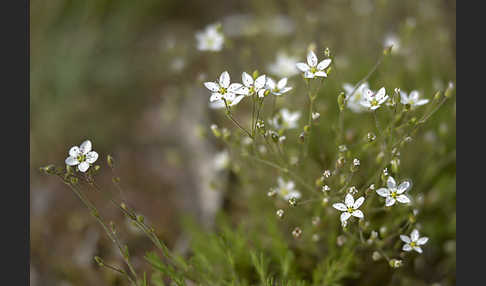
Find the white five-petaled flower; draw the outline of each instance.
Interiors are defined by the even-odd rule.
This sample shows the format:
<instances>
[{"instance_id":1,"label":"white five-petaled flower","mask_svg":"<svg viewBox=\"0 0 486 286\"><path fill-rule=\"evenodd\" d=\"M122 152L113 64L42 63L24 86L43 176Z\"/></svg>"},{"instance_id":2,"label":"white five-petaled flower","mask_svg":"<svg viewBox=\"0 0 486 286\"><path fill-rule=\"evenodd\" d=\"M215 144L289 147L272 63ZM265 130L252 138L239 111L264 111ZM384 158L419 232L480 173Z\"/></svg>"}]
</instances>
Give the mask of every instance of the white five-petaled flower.
<instances>
[{"instance_id":1,"label":"white five-petaled flower","mask_svg":"<svg viewBox=\"0 0 486 286\"><path fill-rule=\"evenodd\" d=\"M304 77L306 78L323 77L327 77L327 72L326 74L325 70L330 64L332 59L325 59L322 61L318 63L318 61L317 57L313 51L309 51L308 55L307 56L307 64L302 62L296 63L296 67L303 72L304 72Z\"/></svg>"},{"instance_id":2,"label":"white five-petaled flower","mask_svg":"<svg viewBox=\"0 0 486 286\"><path fill-rule=\"evenodd\" d=\"M352 195L348 193L349 194L346 194L344 203L334 203L333 206L334 208L343 212L340 217L341 222L345 225L347 220L352 216L362 219L364 216L363 212L357 209L363 204L364 200L364 197L360 197L355 201Z\"/></svg>"},{"instance_id":3,"label":"white five-petaled flower","mask_svg":"<svg viewBox=\"0 0 486 286\"><path fill-rule=\"evenodd\" d=\"M281 77L290 77L295 75L299 72L297 68L296 69L297 58L290 56L283 52L278 52L277 55L276 61L268 66L268 69L271 74Z\"/></svg>"},{"instance_id":4,"label":"white five-petaled flower","mask_svg":"<svg viewBox=\"0 0 486 286\"><path fill-rule=\"evenodd\" d=\"M287 78L285 77L279 80L278 83L274 83L276 82L272 79L273 78L267 77L267 83L266 81L267 88L271 93L277 96L283 95L285 93L291 90L293 88L287 86Z\"/></svg>"},{"instance_id":5,"label":"white five-petaled flower","mask_svg":"<svg viewBox=\"0 0 486 286\"><path fill-rule=\"evenodd\" d=\"M197 32L195 36L197 40L197 49L201 51L219 51L222 49L224 42L224 35L220 32L218 28L219 24L213 24L207 26L204 31Z\"/></svg>"},{"instance_id":6,"label":"white five-petaled flower","mask_svg":"<svg viewBox=\"0 0 486 286\"><path fill-rule=\"evenodd\" d=\"M90 140L86 140L79 146L74 146L70 148L69 153L69 157L65 161L66 164L70 166L77 166L78 170L82 172L86 172L92 163L93 164L98 158L98 153L92 150L92 144Z\"/></svg>"},{"instance_id":7,"label":"white five-petaled flower","mask_svg":"<svg viewBox=\"0 0 486 286\"><path fill-rule=\"evenodd\" d=\"M386 198L385 205L388 207L394 205L396 201L403 203L410 203L410 199L403 193L409 189L411 185L409 181L405 181L401 183L397 186L395 179L389 175L387 182L387 188L380 188L376 190L377 194L381 196Z\"/></svg>"},{"instance_id":8,"label":"white five-petaled flower","mask_svg":"<svg viewBox=\"0 0 486 286\"><path fill-rule=\"evenodd\" d=\"M365 82L360 85L352 95L351 93L353 90L354 86L348 83L343 83L343 88L346 93L345 97L347 102L347 107L352 111L356 113L360 113L361 112L369 110L362 105L360 103L363 98L366 91L366 90L370 90L367 82Z\"/></svg>"},{"instance_id":9,"label":"white five-petaled flower","mask_svg":"<svg viewBox=\"0 0 486 286\"><path fill-rule=\"evenodd\" d=\"M256 94L261 98L265 96L266 94L266 89L265 89L267 81L266 75L261 75L254 80L252 76L245 72L243 72L242 75L242 81L244 86L241 89L241 94L248 96L250 96L254 94Z\"/></svg>"},{"instance_id":10,"label":"white five-petaled flower","mask_svg":"<svg viewBox=\"0 0 486 286\"><path fill-rule=\"evenodd\" d=\"M418 91L414 90L413 91L412 90L408 96L406 92L400 91L401 103L404 104L408 104L413 107L415 107L423 105L428 103L429 101L429 99L420 99L420 96Z\"/></svg>"},{"instance_id":11,"label":"white five-petaled flower","mask_svg":"<svg viewBox=\"0 0 486 286\"><path fill-rule=\"evenodd\" d=\"M242 84L236 83L230 84L230 77L228 72L224 71L220 76L218 82L204 82L204 86L212 92L210 99L210 103L214 103L211 106L217 108L221 107L225 107L225 101L229 106L233 106L239 103L244 97L241 93Z\"/></svg>"},{"instance_id":12,"label":"white five-petaled flower","mask_svg":"<svg viewBox=\"0 0 486 286\"><path fill-rule=\"evenodd\" d=\"M402 250L409 252L409 251L414 250L419 253L422 253L422 250L420 246L425 244L428 240L428 237L419 237L419 230L415 229L411 231L410 237L406 235L400 235L400 239L405 243L402 248Z\"/></svg>"},{"instance_id":13,"label":"white five-petaled flower","mask_svg":"<svg viewBox=\"0 0 486 286\"><path fill-rule=\"evenodd\" d=\"M298 199L301 197L301 193L299 191L295 190L295 184L293 181L289 180L290 181L286 181L281 177L277 177L278 186L276 190L278 194L286 200L288 200L292 198Z\"/></svg>"},{"instance_id":14,"label":"white five-petaled flower","mask_svg":"<svg viewBox=\"0 0 486 286\"><path fill-rule=\"evenodd\" d=\"M283 108L279 112L271 121L271 123L275 128L280 129L290 129L297 128L298 124L297 124L302 112L298 111L292 112L287 109Z\"/></svg>"},{"instance_id":15,"label":"white five-petaled flower","mask_svg":"<svg viewBox=\"0 0 486 286\"><path fill-rule=\"evenodd\" d=\"M384 87L382 87L375 93L374 94L371 90L367 89L364 94L364 98L361 100L360 104L365 107L370 109L371 110L375 110L379 108L389 97L390 96L386 95L386 91Z\"/></svg>"}]
</instances>

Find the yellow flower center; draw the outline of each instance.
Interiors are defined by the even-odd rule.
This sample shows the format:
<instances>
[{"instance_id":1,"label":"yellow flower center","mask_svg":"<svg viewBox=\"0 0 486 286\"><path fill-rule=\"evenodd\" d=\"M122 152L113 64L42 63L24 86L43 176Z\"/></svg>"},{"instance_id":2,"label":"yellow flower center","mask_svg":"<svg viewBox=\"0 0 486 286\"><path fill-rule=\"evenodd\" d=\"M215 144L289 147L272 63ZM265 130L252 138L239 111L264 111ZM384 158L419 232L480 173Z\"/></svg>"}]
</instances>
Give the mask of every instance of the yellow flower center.
<instances>
[{"instance_id":1,"label":"yellow flower center","mask_svg":"<svg viewBox=\"0 0 486 286\"><path fill-rule=\"evenodd\" d=\"M227 90L226 88L222 87L220 87L219 93L222 94L226 94Z\"/></svg>"},{"instance_id":2,"label":"yellow flower center","mask_svg":"<svg viewBox=\"0 0 486 286\"><path fill-rule=\"evenodd\" d=\"M348 210L346 210L350 213L354 212L354 208L352 207L348 207Z\"/></svg>"},{"instance_id":3,"label":"yellow flower center","mask_svg":"<svg viewBox=\"0 0 486 286\"><path fill-rule=\"evenodd\" d=\"M311 73L316 73L317 72L317 68L315 67L311 67L310 70Z\"/></svg>"},{"instance_id":4,"label":"yellow flower center","mask_svg":"<svg viewBox=\"0 0 486 286\"><path fill-rule=\"evenodd\" d=\"M397 196L397 193L394 191L391 192L391 197L394 198L398 197Z\"/></svg>"},{"instance_id":5,"label":"yellow flower center","mask_svg":"<svg viewBox=\"0 0 486 286\"><path fill-rule=\"evenodd\" d=\"M411 241L413 242L410 243L410 245L412 248L416 246L416 242Z\"/></svg>"},{"instance_id":6,"label":"yellow flower center","mask_svg":"<svg viewBox=\"0 0 486 286\"><path fill-rule=\"evenodd\" d=\"M83 155L78 155L76 159L79 161L77 162L84 162L86 159L86 155L82 154Z\"/></svg>"},{"instance_id":7,"label":"yellow flower center","mask_svg":"<svg viewBox=\"0 0 486 286\"><path fill-rule=\"evenodd\" d=\"M377 106L378 105L378 101L376 99L372 99L371 101L371 105L373 106Z\"/></svg>"}]
</instances>

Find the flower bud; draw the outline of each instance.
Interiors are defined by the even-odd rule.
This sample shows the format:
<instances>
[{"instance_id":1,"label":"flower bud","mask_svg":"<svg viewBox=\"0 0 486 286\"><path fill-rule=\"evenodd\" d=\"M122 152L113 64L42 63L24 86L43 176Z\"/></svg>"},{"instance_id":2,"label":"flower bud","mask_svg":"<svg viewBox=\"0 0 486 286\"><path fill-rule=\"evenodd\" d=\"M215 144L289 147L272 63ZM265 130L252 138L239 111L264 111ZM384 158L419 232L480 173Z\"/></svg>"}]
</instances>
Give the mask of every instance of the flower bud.
<instances>
[{"instance_id":1,"label":"flower bud","mask_svg":"<svg viewBox=\"0 0 486 286\"><path fill-rule=\"evenodd\" d=\"M297 204L297 199L295 197L291 197L288 201L290 207L295 207Z\"/></svg>"},{"instance_id":2,"label":"flower bud","mask_svg":"<svg viewBox=\"0 0 486 286\"><path fill-rule=\"evenodd\" d=\"M374 251L372 254L372 257L373 261L377 261L381 259L382 256L381 255L378 251Z\"/></svg>"},{"instance_id":3,"label":"flower bud","mask_svg":"<svg viewBox=\"0 0 486 286\"><path fill-rule=\"evenodd\" d=\"M113 168L114 166L114 159L111 155L107 155L107 163L110 168Z\"/></svg>"},{"instance_id":4,"label":"flower bud","mask_svg":"<svg viewBox=\"0 0 486 286\"><path fill-rule=\"evenodd\" d=\"M144 217L141 215L137 215L136 218L137 221L141 223L145 222L144 221Z\"/></svg>"},{"instance_id":5,"label":"flower bud","mask_svg":"<svg viewBox=\"0 0 486 286\"><path fill-rule=\"evenodd\" d=\"M344 157L344 156L341 155L341 157L340 155L336 161L336 168L339 169L343 167L346 161Z\"/></svg>"},{"instance_id":6,"label":"flower bud","mask_svg":"<svg viewBox=\"0 0 486 286\"><path fill-rule=\"evenodd\" d=\"M354 161L353 162L350 168L351 173L352 172L354 172L358 171L360 164L360 160L356 158L352 160Z\"/></svg>"},{"instance_id":7,"label":"flower bud","mask_svg":"<svg viewBox=\"0 0 486 286\"><path fill-rule=\"evenodd\" d=\"M341 92L338 96L337 103L338 101L339 110L342 111L344 110L345 104L345 96L344 92Z\"/></svg>"},{"instance_id":8,"label":"flower bud","mask_svg":"<svg viewBox=\"0 0 486 286\"><path fill-rule=\"evenodd\" d=\"M304 133L309 133L310 129L310 125L305 125L304 128Z\"/></svg>"},{"instance_id":9,"label":"flower bud","mask_svg":"<svg viewBox=\"0 0 486 286\"><path fill-rule=\"evenodd\" d=\"M436 92L433 98L434 100L438 101L441 97L441 91L440 90Z\"/></svg>"},{"instance_id":10,"label":"flower bud","mask_svg":"<svg viewBox=\"0 0 486 286\"><path fill-rule=\"evenodd\" d=\"M299 136L299 139L301 143L304 143L305 141L305 135L303 131Z\"/></svg>"},{"instance_id":11,"label":"flower bud","mask_svg":"<svg viewBox=\"0 0 486 286\"><path fill-rule=\"evenodd\" d=\"M312 116L312 120L317 121L320 117L320 113L316 112L313 112L311 116Z\"/></svg>"},{"instance_id":12,"label":"flower bud","mask_svg":"<svg viewBox=\"0 0 486 286\"><path fill-rule=\"evenodd\" d=\"M327 47L326 46L324 53L325 57L330 57L331 54L329 53L331 53L329 48Z\"/></svg>"},{"instance_id":13,"label":"flower bud","mask_svg":"<svg viewBox=\"0 0 486 286\"><path fill-rule=\"evenodd\" d=\"M394 268L398 268L402 266L403 262L402 260L395 259L391 259L389 262L390 267Z\"/></svg>"},{"instance_id":14,"label":"flower bud","mask_svg":"<svg viewBox=\"0 0 486 286\"><path fill-rule=\"evenodd\" d=\"M327 185L324 185L322 188L322 192L328 192L332 189Z\"/></svg>"},{"instance_id":15,"label":"flower bud","mask_svg":"<svg viewBox=\"0 0 486 286\"><path fill-rule=\"evenodd\" d=\"M276 212L277 217L280 219L282 219L284 216L284 210L280 209L279 208Z\"/></svg>"},{"instance_id":16,"label":"flower bud","mask_svg":"<svg viewBox=\"0 0 486 286\"><path fill-rule=\"evenodd\" d=\"M330 200L326 197L324 198L323 199L321 205L324 207L328 205L329 201Z\"/></svg>"},{"instance_id":17,"label":"flower bud","mask_svg":"<svg viewBox=\"0 0 486 286\"><path fill-rule=\"evenodd\" d=\"M51 164L52 165L45 166L40 168L40 171L45 172L47 174L51 174L49 175L55 174L55 166Z\"/></svg>"},{"instance_id":18,"label":"flower bud","mask_svg":"<svg viewBox=\"0 0 486 286\"><path fill-rule=\"evenodd\" d=\"M448 86L444 94L444 96L448 98L452 96L452 92L454 88L454 84L451 82L449 82Z\"/></svg>"},{"instance_id":19,"label":"flower bud","mask_svg":"<svg viewBox=\"0 0 486 286\"><path fill-rule=\"evenodd\" d=\"M318 242L320 240L320 236L317 234L313 234L312 237L312 241L314 242Z\"/></svg>"},{"instance_id":20,"label":"flower bud","mask_svg":"<svg viewBox=\"0 0 486 286\"><path fill-rule=\"evenodd\" d=\"M342 246L346 243L347 239L344 235L339 235L336 240L336 242L338 246Z\"/></svg>"},{"instance_id":21,"label":"flower bud","mask_svg":"<svg viewBox=\"0 0 486 286\"><path fill-rule=\"evenodd\" d=\"M331 177L332 174L330 170L328 170L328 169L324 171L322 176L325 178L327 178Z\"/></svg>"},{"instance_id":22,"label":"flower bud","mask_svg":"<svg viewBox=\"0 0 486 286\"><path fill-rule=\"evenodd\" d=\"M103 259L99 258L101 257L95 256L94 259L96 262L100 267L104 266L104 262Z\"/></svg>"},{"instance_id":23,"label":"flower bud","mask_svg":"<svg viewBox=\"0 0 486 286\"><path fill-rule=\"evenodd\" d=\"M315 226L319 225L320 221L320 217L318 216L316 216L312 218L312 225Z\"/></svg>"},{"instance_id":24,"label":"flower bud","mask_svg":"<svg viewBox=\"0 0 486 286\"><path fill-rule=\"evenodd\" d=\"M221 133L217 125L216 124L212 124L210 127L212 132L215 137L219 138L221 137Z\"/></svg>"}]
</instances>

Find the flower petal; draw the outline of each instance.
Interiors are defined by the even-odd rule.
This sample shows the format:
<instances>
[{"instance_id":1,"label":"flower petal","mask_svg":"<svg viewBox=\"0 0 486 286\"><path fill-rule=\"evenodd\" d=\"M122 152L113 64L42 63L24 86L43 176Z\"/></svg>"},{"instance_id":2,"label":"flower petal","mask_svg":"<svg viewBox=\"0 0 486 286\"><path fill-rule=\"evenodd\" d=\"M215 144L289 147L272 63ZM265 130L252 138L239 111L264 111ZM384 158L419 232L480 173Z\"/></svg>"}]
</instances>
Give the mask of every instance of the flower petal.
<instances>
[{"instance_id":1,"label":"flower petal","mask_svg":"<svg viewBox=\"0 0 486 286\"><path fill-rule=\"evenodd\" d=\"M87 171L89 167L89 163L86 161L82 161L84 162L81 162L78 166L79 171L84 172L86 172Z\"/></svg>"},{"instance_id":2,"label":"flower petal","mask_svg":"<svg viewBox=\"0 0 486 286\"><path fill-rule=\"evenodd\" d=\"M352 215L348 212L343 212L340 217L341 222L347 221L351 216Z\"/></svg>"},{"instance_id":3,"label":"flower petal","mask_svg":"<svg viewBox=\"0 0 486 286\"><path fill-rule=\"evenodd\" d=\"M377 190L376 189L376 193L381 196L384 197L388 197L390 195L390 191L386 188L381 188Z\"/></svg>"},{"instance_id":4,"label":"flower petal","mask_svg":"<svg viewBox=\"0 0 486 286\"><path fill-rule=\"evenodd\" d=\"M391 197L387 197L385 203L386 206L388 207L394 205L396 200L395 199Z\"/></svg>"},{"instance_id":5,"label":"flower petal","mask_svg":"<svg viewBox=\"0 0 486 286\"><path fill-rule=\"evenodd\" d=\"M403 245L402 249L403 251L407 251L408 252L412 250L412 247L408 244L404 244L406 245Z\"/></svg>"},{"instance_id":6,"label":"flower petal","mask_svg":"<svg viewBox=\"0 0 486 286\"><path fill-rule=\"evenodd\" d=\"M212 93L212 95L210 97L209 101L212 102L219 100L223 97L222 96L220 93Z\"/></svg>"},{"instance_id":7,"label":"flower petal","mask_svg":"<svg viewBox=\"0 0 486 286\"><path fill-rule=\"evenodd\" d=\"M213 82L204 82L204 86L208 89L213 92L218 92L220 87L219 86L217 83Z\"/></svg>"},{"instance_id":8,"label":"flower petal","mask_svg":"<svg viewBox=\"0 0 486 286\"><path fill-rule=\"evenodd\" d=\"M225 87L223 88L228 88L230 84L230 77L228 72L226 71L225 71L220 75L219 82L220 86Z\"/></svg>"},{"instance_id":9,"label":"flower petal","mask_svg":"<svg viewBox=\"0 0 486 286\"><path fill-rule=\"evenodd\" d=\"M364 215L362 211L360 210L357 210L353 211L352 215L358 218L364 218Z\"/></svg>"},{"instance_id":10,"label":"flower petal","mask_svg":"<svg viewBox=\"0 0 486 286\"><path fill-rule=\"evenodd\" d=\"M70 148L69 153L70 156L75 157L79 156L81 153L81 151L79 147L78 146L74 146Z\"/></svg>"},{"instance_id":11,"label":"flower petal","mask_svg":"<svg viewBox=\"0 0 486 286\"><path fill-rule=\"evenodd\" d=\"M230 92L234 93L240 89L242 86L243 88L243 85L238 83L235 83L231 84L228 88L228 92Z\"/></svg>"},{"instance_id":12,"label":"flower petal","mask_svg":"<svg viewBox=\"0 0 486 286\"><path fill-rule=\"evenodd\" d=\"M365 199L363 198L365 197L361 197L357 199L354 203L353 207L354 209L358 209L363 203Z\"/></svg>"},{"instance_id":13,"label":"flower petal","mask_svg":"<svg viewBox=\"0 0 486 286\"><path fill-rule=\"evenodd\" d=\"M323 70L327 68L330 64L332 60L330 59L325 59L322 61L317 65L317 69L319 70Z\"/></svg>"},{"instance_id":14,"label":"flower petal","mask_svg":"<svg viewBox=\"0 0 486 286\"><path fill-rule=\"evenodd\" d=\"M418 239L416 243L418 244L416 245L423 245L430 239L427 237L422 237Z\"/></svg>"},{"instance_id":15,"label":"flower petal","mask_svg":"<svg viewBox=\"0 0 486 286\"><path fill-rule=\"evenodd\" d=\"M400 239L404 242L406 243L410 243L411 242L410 238L406 235L400 235Z\"/></svg>"},{"instance_id":16,"label":"flower petal","mask_svg":"<svg viewBox=\"0 0 486 286\"><path fill-rule=\"evenodd\" d=\"M401 194L403 195L400 195L395 199L401 203L410 203L410 199L405 195Z\"/></svg>"},{"instance_id":17,"label":"flower petal","mask_svg":"<svg viewBox=\"0 0 486 286\"><path fill-rule=\"evenodd\" d=\"M296 63L296 66L300 71L305 72L310 70L310 67L305 63L299 62L301 63Z\"/></svg>"},{"instance_id":18,"label":"flower petal","mask_svg":"<svg viewBox=\"0 0 486 286\"><path fill-rule=\"evenodd\" d=\"M414 229L411 233L411 235L410 236L412 241L417 241L419 237L419 233L417 229Z\"/></svg>"},{"instance_id":19,"label":"flower petal","mask_svg":"<svg viewBox=\"0 0 486 286\"><path fill-rule=\"evenodd\" d=\"M86 161L91 164L92 164L97 160L99 156L97 152L93 151L89 152L86 156Z\"/></svg>"},{"instance_id":20,"label":"flower petal","mask_svg":"<svg viewBox=\"0 0 486 286\"><path fill-rule=\"evenodd\" d=\"M85 140L80 146L80 150L82 154L86 154L91 151L92 147L92 144L90 140Z\"/></svg>"},{"instance_id":21,"label":"flower petal","mask_svg":"<svg viewBox=\"0 0 486 286\"><path fill-rule=\"evenodd\" d=\"M332 205L333 207L334 208L341 211L347 211L347 208L345 204L341 203L336 203Z\"/></svg>"},{"instance_id":22,"label":"flower petal","mask_svg":"<svg viewBox=\"0 0 486 286\"><path fill-rule=\"evenodd\" d=\"M279 89L283 89L287 84L287 78L285 77L283 78L278 81L277 88Z\"/></svg>"},{"instance_id":23,"label":"flower petal","mask_svg":"<svg viewBox=\"0 0 486 286\"><path fill-rule=\"evenodd\" d=\"M323 71L317 71L316 73L315 71L315 76L322 77L327 77L327 73Z\"/></svg>"},{"instance_id":24,"label":"flower petal","mask_svg":"<svg viewBox=\"0 0 486 286\"><path fill-rule=\"evenodd\" d=\"M429 99L422 99L420 100L419 100L416 102L415 103L416 106L420 106L428 103L429 101Z\"/></svg>"},{"instance_id":25,"label":"flower petal","mask_svg":"<svg viewBox=\"0 0 486 286\"><path fill-rule=\"evenodd\" d=\"M277 87L277 85L273 79L267 76L267 83L266 81L267 87L268 89L273 90Z\"/></svg>"},{"instance_id":26,"label":"flower petal","mask_svg":"<svg viewBox=\"0 0 486 286\"><path fill-rule=\"evenodd\" d=\"M79 164L79 162L76 157L70 156L67 159L66 157L65 163L70 166L74 166L78 164Z\"/></svg>"},{"instance_id":27,"label":"flower petal","mask_svg":"<svg viewBox=\"0 0 486 286\"><path fill-rule=\"evenodd\" d=\"M352 195L349 192L345 197L345 203L347 207L353 207L354 203L354 199Z\"/></svg>"},{"instance_id":28,"label":"flower petal","mask_svg":"<svg viewBox=\"0 0 486 286\"><path fill-rule=\"evenodd\" d=\"M304 77L307 78L314 78L315 76L315 74L309 71L307 71L304 73Z\"/></svg>"},{"instance_id":29,"label":"flower petal","mask_svg":"<svg viewBox=\"0 0 486 286\"><path fill-rule=\"evenodd\" d=\"M266 75L262 75L255 79L254 85L256 89L260 89L264 87L266 82Z\"/></svg>"},{"instance_id":30,"label":"flower petal","mask_svg":"<svg viewBox=\"0 0 486 286\"><path fill-rule=\"evenodd\" d=\"M416 246L413 248L416 252L421 253L423 252L421 248L421 247Z\"/></svg>"},{"instance_id":31,"label":"flower petal","mask_svg":"<svg viewBox=\"0 0 486 286\"><path fill-rule=\"evenodd\" d=\"M384 96L385 98L386 92L386 91L384 87L382 87L382 89L381 87L375 95L377 100L380 101Z\"/></svg>"},{"instance_id":32,"label":"flower petal","mask_svg":"<svg viewBox=\"0 0 486 286\"><path fill-rule=\"evenodd\" d=\"M242 78L243 86L244 84L247 88L248 87L252 86L254 82L252 76L251 77L248 73L244 72L242 74Z\"/></svg>"},{"instance_id":33,"label":"flower petal","mask_svg":"<svg viewBox=\"0 0 486 286\"><path fill-rule=\"evenodd\" d=\"M412 101L417 101L419 99L419 95L418 91L414 90L415 91L411 91L409 95L409 99L414 100Z\"/></svg>"},{"instance_id":34,"label":"flower petal","mask_svg":"<svg viewBox=\"0 0 486 286\"><path fill-rule=\"evenodd\" d=\"M411 185L409 181L405 181L403 182L398 186L397 191L398 194L402 194L404 192L409 189L410 185Z\"/></svg>"},{"instance_id":35,"label":"flower petal","mask_svg":"<svg viewBox=\"0 0 486 286\"><path fill-rule=\"evenodd\" d=\"M243 95L239 95L238 97L237 95L231 103L230 106L234 106L238 104L245 96Z\"/></svg>"},{"instance_id":36,"label":"flower petal","mask_svg":"<svg viewBox=\"0 0 486 286\"><path fill-rule=\"evenodd\" d=\"M307 56L307 62L310 67L315 67L317 65L317 61L318 61L317 57L313 51L309 51L309 52Z\"/></svg>"},{"instance_id":37,"label":"flower petal","mask_svg":"<svg viewBox=\"0 0 486 286\"><path fill-rule=\"evenodd\" d=\"M395 189L396 187L396 183L395 179L391 176L389 176L387 180L387 187L390 189Z\"/></svg>"}]
</instances>

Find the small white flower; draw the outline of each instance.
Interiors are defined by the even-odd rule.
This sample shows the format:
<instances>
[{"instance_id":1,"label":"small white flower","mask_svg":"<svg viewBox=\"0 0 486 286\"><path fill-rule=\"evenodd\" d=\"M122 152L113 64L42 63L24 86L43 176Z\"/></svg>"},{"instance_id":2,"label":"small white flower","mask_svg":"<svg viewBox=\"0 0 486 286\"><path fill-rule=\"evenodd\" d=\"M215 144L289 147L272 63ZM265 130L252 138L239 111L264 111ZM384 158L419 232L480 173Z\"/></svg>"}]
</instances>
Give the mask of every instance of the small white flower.
<instances>
[{"instance_id":1,"label":"small white flower","mask_svg":"<svg viewBox=\"0 0 486 286\"><path fill-rule=\"evenodd\" d=\"M296 69L297 58L293 57L290 56L283 52L278 52L277 55L276 61L268 66L268 69L271 74L281 77L290 77L295 75L299 72L297 68Z\"/></svg>"},{"instance_id":2,"label":"small white flower","mask_svg":"<svg viewBox=\"0 0 486 286\"><path fill-rule=\"evenodd\" d=\"M197 49L201 51L219 51L222 49L224 42L224 35L220 32L218 28L219 24L213 24L207 26L204 31L197 32L195 36L197 40Z\"/></svg>"},{"instance_id":3,"label":"small white flower","mask_svg":"<svg viewBox=\"0 0 486 286\"><path fill-rule=\"evenodd\" d=\"M70 148L69 153L69 157L65 161L66 164L70 166L77 166L78 170L82 172L86 172L92 163L93 164L98 158L98 153L92 150L92 144L90 140L86 140L79 146L74 146Z\"/></svg>"},{"instance_id":4,"label":"small white flower","mask_svg":"<svg viewBox=\"0 0 486 286\"><path fill-rule=\"evenodd\" d=\"M318 120L320 117L320 113L316 112L312 112L312 113L311 117L312 115L312 120Z\"/></svg>"},{"instance_id":5,"label":"small white flower","mask_svg":"<svg viewBox=\"0 0 486 286\"><path fill-rule=\"evenodd\" d=\"M213 159L213 162L215 170L218 171L222 170L228 167L230 161L229 154L227 150L225 150L216 154Z\"/></svg>"},{"instance_id":6,"label":"small white flower","mask_svg":"<svg viewBox=\"0 0 486 286\"><path fill-rule=\"evenodd\" d=\"M298 199L301 197L301 193L299 191L295 190L295 183L292 181L285 181L282 177L278 177L277 179L278 185L277 190L276 190L279 195L286 200L290 200L292 198Z\"/></svg>"},{"instance_id":7,"label":"small white flower","mask_svg":"<svg viewBox=\"0 0 486 286\"><path fill-rule=\"evenodd\" d=\"M287 87L287 78L285 77L279 80L278 83L274 83L276 82L272 79L273 78L267 77L266 88L274 95L279 96L284 94L292 89L292 87Z\"/></svg>"},{"instance_id":8,"label":"small white flower","mask_svg":"<svg viewBox=\"0 0 486 286\"><path fill-rule=\"evenodd\" d=\"M266 90L267 79L266 75L261 75L254 80L252 76L245 72L243 72L242 75L242 81L244 86L241 89L241 94L248 96L252 96L253 94L257 94L259 98L265 97L267 88Z\"/></svg>"},{"instance_id":9,"label":"small white flower","mask_svg":"<svg viewBox=\"0 0 486 286\"><path fill-rule=\"evenodd\" d=\"M332 205L334 208L343 212L340 217L341 222L345 225L348 219L352 216L356 217L361 219L365 217L362 211L357 209L363 204L363 203L365 199L364 197L360 197L355 201L353 197L354 196L349 193L347 194L346 194L344 203L336 203Z\"/></svg>"},{"instance_id":10,"label":"small white flower","mask_svg":"<svg viewBox=\"0 0 486 286\"><path fill-rule=\"evenodd\" d=\"M211 91L210 103L210 107L215 108L221 108L225 107L225 101L229 106L233 106L239 103L244 97L241 93L242 85L238 83L234 83L230 84L230 77L228 72L224 71L220 76L218 82L204 82L205 87Z\"/></svg>"},{"instance_id":11,"label":"small white flower","mask_svg":"<svg viewBox=\"0 0 486 286\"><path fill-rule=\"evenodd\" d=\"M400 51L401 46L400 43L400 39L394 34L389 34L384 38L383 43L384 47L386 48L392 46L391 54L398 54Z\"/></svg>"},{"instance_id":12,"label":"small white flower","mask_svg":"<svg viewBox=\"0 0 486 286\"><path fill-rule=\"evenodd\" d=\"M429 99L420 99L420 96L418 91L414 90L413 91L412 90L408 96L406 92L400 91L401 103L404 104L408 104L413 107L415 107L423 105L428 103L429 101Z\"/></svg>"},{"instance_id":13,"label":"small white flower","mask_svg":"<svg viewBox=\"0 0 486 286\"><path fill-rule=\"evenodd\" d=\"M381 196L386 198L385 205L388 207L394 205L396 201L406 204L406 203L410 203L410 199L405 195L403 193L409 189L411 185L409 181L405 181L398 185L397 187L395 179L389 175L387 182L387 188L380 188L376 190L377 194Z\"/></svg>"},{"instance_id":14,"label":"small white flower","mask_svg":"<svg viewBox=\"0 0 486 286\"><path fill-rule=\"evenodd\" d=\"M297 124L299 119L301 115L300 111L291 112L287 109L284 108L280 110L280 111L271 121L272 124L275 128L280 129L290 129L297 128L298 124Z\"/></svg>"},{"instance_id":15,"label":"small white flower","mask_svg":"<svg viewBox=\"0 0 486 286\"><path fill-rule=\"evenodd\" d=\"M423 252L420 246L426 244L428 240L428 237L419 237L419 230L415 229L411 231L410 237L406 235L400 235L400 239L405 243L402 248L402 250L409 252L409 251L414 250L419 253Z\"/></svg>"},{"instance_id":16,"label":"small white flower","mask_svg":"<svg viewBox=\"0 0 486 286\"><path fill-rule=\"evenodd\" d=\"M307 56L307 64L302 62L297 63L296 66L298 69L304 73L304 77L306 78L323 77L327 77L327 72L326 74L325 70L330 64L332 59L325 59L322 61L318 63L318 61L317 57L313 51L309 51L308 55Z\"/></svg>"},{"instance_id":17,"label":"small white flower","mask_svg":"<svg viewBox=\"0 0 486 286\"><path fill-rule=\"evenodd\" d=\"M360 113L369 110L360 104L360 103L363 98L364 98L364 94L369 88L368 83L365 82L359 86L353 94L350 93L353 91L354 86L348 83L343 83L343 88L346 93L345 97L347 102L347 107L352 111L356 113Z\"/></svg>"},{"instance_id":18,"label":"small white flower","mask_svg":"<svg viewBox=\"0 0 486 286\"><path fill-rule=\"evenodd\" d=\"M379 108L389 97L390 96L386 95L386 91L384 87L383 87L378 90L378 92L374 93L370 90L369 89L365 91L364 96L364 97L360 102L361 105L371 110L375 110Z\"/></svg>"}]
</instances>

